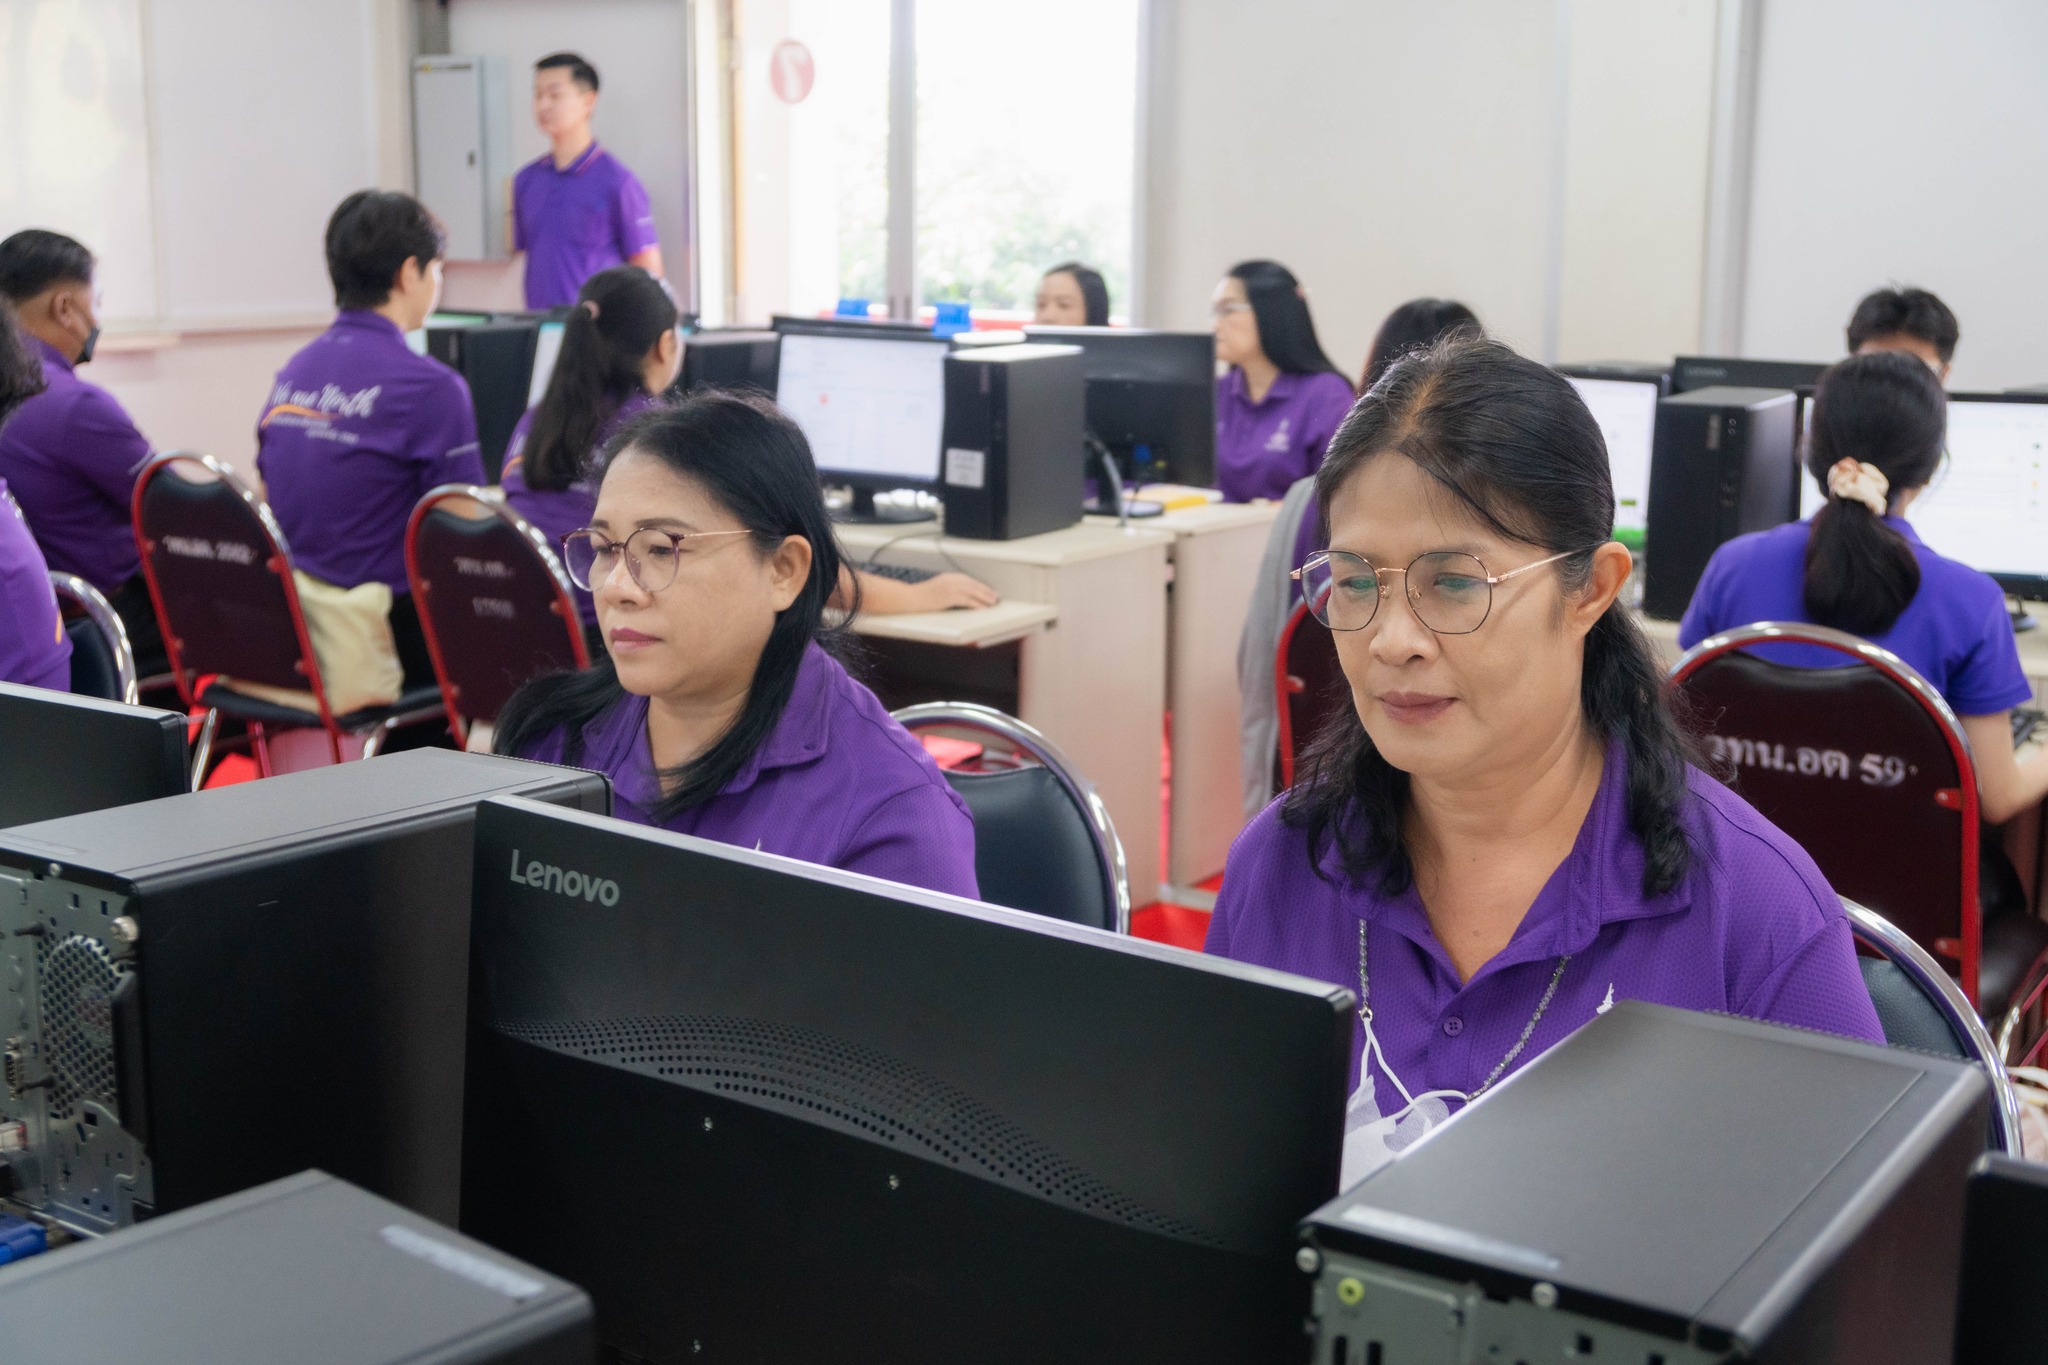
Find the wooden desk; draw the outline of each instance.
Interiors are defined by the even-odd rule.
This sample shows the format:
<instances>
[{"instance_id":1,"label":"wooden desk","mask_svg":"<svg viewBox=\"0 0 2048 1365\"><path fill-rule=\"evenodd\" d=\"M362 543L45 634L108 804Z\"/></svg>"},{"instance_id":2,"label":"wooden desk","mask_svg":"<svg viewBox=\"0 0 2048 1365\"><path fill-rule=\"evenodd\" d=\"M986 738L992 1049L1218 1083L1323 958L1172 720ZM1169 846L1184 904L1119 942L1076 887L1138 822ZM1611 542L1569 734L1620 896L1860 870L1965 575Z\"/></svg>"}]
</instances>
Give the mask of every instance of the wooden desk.
<instances>
[{"instance_id":1,"label":"wooden desk","mask_svg":"<svg viewBox=\"0 0 2048 1365\"><path fill-rule=\"evenodd\" d=\"M986 666L1015 650L1013 713L1044 732L1098 788L1124 845L1134 906L1152 902L1160 882L1160 780L1166 699L1168 555L1176 537L1166 530L1085 523L1044 535L1008 542L941 538L938 526L845 525L838 528L841 543L853 559L967 572L996 588L1005 601L993 609L887 618L856 618L855 631L876 648L925 665L937 649L951 650L959 671L985 687L1010 675ZM892 707L928 697L890 696L882 698Z\"/></svg>"},{"instance_id":2,"label":"wooden desk","mask_svg":"<svg viewBox=\"0 0 2048 1365\"><path fill-rule=\"evenodd\" d=\"M1172 511L1136 524L1170 533L1172 574L1168 605L1167 703L1171 719L1172 764L1168 800L1167 881L1185 904L1186 889L1222 870L1229 846L1243 826L1237 652L1252 589L1278 504L1214 504ZM1090 518L1087 524L1115 526L1115 518Z\"/></svg>"}]
</instances>

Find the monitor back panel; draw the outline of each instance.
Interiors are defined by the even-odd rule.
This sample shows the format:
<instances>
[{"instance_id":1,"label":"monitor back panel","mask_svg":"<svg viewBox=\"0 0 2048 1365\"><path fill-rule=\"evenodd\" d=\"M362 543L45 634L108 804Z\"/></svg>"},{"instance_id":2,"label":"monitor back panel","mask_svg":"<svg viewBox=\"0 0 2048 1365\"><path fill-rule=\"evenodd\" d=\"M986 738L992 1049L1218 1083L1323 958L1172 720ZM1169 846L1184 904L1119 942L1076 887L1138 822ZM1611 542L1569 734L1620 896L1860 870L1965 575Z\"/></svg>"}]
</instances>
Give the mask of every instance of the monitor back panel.
<instances>
[{"instance_id":1,"label":"monitor back panel","mask_svg":"<svg viewBox=\"0 0 2048 1365\"><path fill-rule=\"evenodd\" d=\"M186 717L175 713L0 682L0 829L178 794L186 787Z\"/></svg>"}]
</instances>

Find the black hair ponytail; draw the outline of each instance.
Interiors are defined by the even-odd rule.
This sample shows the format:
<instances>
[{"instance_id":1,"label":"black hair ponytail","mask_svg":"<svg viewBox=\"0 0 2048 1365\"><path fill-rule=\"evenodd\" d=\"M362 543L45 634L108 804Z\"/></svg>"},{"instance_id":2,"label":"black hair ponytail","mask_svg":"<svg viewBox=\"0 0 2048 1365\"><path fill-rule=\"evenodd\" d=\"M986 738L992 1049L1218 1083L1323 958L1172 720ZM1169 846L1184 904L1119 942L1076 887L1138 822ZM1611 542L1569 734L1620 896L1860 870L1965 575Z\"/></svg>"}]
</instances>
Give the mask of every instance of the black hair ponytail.
<instances>
[{"instance_id":1,"label":"black hair ponytail","mask_svg":"<svg viewBox=\"0 0 2048 1365\"><path fill-rule=\"evenodd\" d=\"M1829 472L1838 460L1848 457L1881 469L1889 483L1891 499L1931 481L1944 450L1946 395L1926 363L1906 353L1877 352L1849 358L1827 369L1817 383L1808 428L1807 469L1826 491ZM1911 544L1864 503L1831 496L1812 522L1806 551L1803 601L1812 621L1865 637L1883 634L1913 600L1920 584L1920 566Z\"/></svg>"},{"instance_id":2,"label":"black hair ponytail","mask_svg":"<svg viewBox=\"0 0 2048 1365\"><path fill-rule=\"evenodd\" d=\"M659 824L712 798L727 786L772 732L789 700L805 655L812 642L829 642L845 625L827 630L826 606L840 580L842 560L819 487L814 461L801 429L766 398L707 389L634 418L605 447L606 464L625 449L655 459L697 483L751 533L757 554L770 555L788 536L804 537L813 550L809 575L797 598L777 616L756 667L748 698L729 729L694 761L660 774L667 796L649 815ZM495 752L520 757L557 731L565 731L565 763L581 762L581 729L626 695L608 654L587 670L552 675L527 683L502 707L494 742Z\"/></svg>"},{"instance_id":3,"label":"black hair ponytail","mask_svg":"<svg viewBox=\"0 0 2048 1365\"><path fill-rule=\"evenodd\" d=\"M1615 507L1608 457L1600 429L1568 380L1498 343L1455 333L1432 346L1400 355L1339 427L1317 479L1318 504L1326 525L1332 497L1370 461L1388 452L1406 456L1501 536L1567 556L1557 567L1565 591L1580 592L1588 582L1595 549L1611 538ZM1683 822L1693 745L1668 707L1653 649L1617 599L1597 621L1586 639L1579 701L1588 730L1621 749L1627 766L1626 810L1629 828L1644 851L1643 893L1655 897L1676 888L1692 865L1693 850ZM1337 710L1309 748L1304 777L1286 794L1281 818L1306 832L1318 870L1333 843L1347 875L1392 897L1412 881L1412 865L1400 831L1410 778L1380 755L1352 705Z\"/></svg>"},{"instance_id":4,"label":"black hair ponytail","mask_svg":"<svg viewBox=\"0 0 2048 1365\"><path fill-rule=\"evenodd\" d=\"M643 387L642 363L663 333L675 328L679 313L667 290L643 268L621 265L597 273L586 282L568 312L558 359L535 415L520 459L525 479L531 489L556 491L568 488L586 475L599 433L624 402Z\"/></svg>"}]
</instances>

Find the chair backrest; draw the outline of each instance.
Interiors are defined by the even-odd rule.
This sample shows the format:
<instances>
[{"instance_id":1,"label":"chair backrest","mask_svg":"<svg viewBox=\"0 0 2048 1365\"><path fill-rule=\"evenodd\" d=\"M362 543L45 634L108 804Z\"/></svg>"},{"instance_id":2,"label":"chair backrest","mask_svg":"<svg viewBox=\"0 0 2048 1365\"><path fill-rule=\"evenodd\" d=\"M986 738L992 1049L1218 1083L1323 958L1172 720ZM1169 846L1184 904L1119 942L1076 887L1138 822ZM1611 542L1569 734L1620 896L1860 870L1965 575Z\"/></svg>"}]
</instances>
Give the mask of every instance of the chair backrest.
<instances>
[{"instance_id":1,"label":"chair backrest","mask_svg":"<svg viewBox=\"0 0 2048 1365\"><path fill-rule=\"evenodd\" d=\"M1096 791L1038 730L997 710L969 703L938 702L904 708L893 715L908 730L964 731L998 743L972 765L946 771L946 778L973 813L976 830L976 875L983 901L1120 933L1129 933L1130 904L1126 865L1121 842Z\"/></svg>"},{"instance_id":2,"label":"chair backrest","mask_svg":"<svg viewBox=\"0 0 2048 1365\"><path fill-rule=\"evenodd\" d=\"M1995 1099L1991 1146L2016 1156L2020 1153L2019 1100L2003 1065L2001 1052L1973 1007L1943 966L1908 936L1878 914L1844 897L1843 906L1860 951L1858 962L1888 1044L1959 1058L1983 1066L1992 1085Z\"/></svg>"},{"instance_id":3,"label":"chair backrest","mask_svg":"<svg viewBox=\"0 0 2048 1365\"><path fill-rule=\"evenodd\" d=\"M1278 787L1285 789L1294 783L1302 753L1332 714L1351 702L1330 630L1311 616L1305 604L1296 606L1283 627L1276 653L1275 680L1279 724Z\"/></svg>"},{"instance_id":4,"label":"chair backrest","mask_svg":"<svg viewBox=\"0 0 2048 1365\"><path fill-rule=\"evenodd\" d=\"M1704 640L1673 666L1671 681L1706 730L1709 753L1738 792L1807 851L1838 894L1873 908L1924 948L1959 964L1965 996L1975 1002L1982 940L1978 899L1978 811L1975 778L1959 722L1933 687L1895 655L1842 632L1801 623L1761 623ZM1842 657L1845 667L1794 667L1750 652L1758 645L1817 645Z\"/></svg>"},{"instance_id":5,"label":"chair backrest","mask_svg":"<svg viewBox=\"0 0 2048 1365\"><path fill-rule=\"evenodd\" d=\"M208 456L171 451L150 460L137 479L133 505L134 523L144 569L178 687L190 707L194 678L222 673L242 681L313 692L324 720L331 722L282 533L266 504L225 466Z\"/></svg>"},{"instance_id":6,"label":"chair backrest","mask_svg":"<svg viewBox=\"0 0 2048 1365\"><path fill-rule=\"evenodd\" d=\"M132 705L139 704L140 690L135 657L124 622L105 596L83 578L67 573L51 571L49 577L64 614L64 627L72 645L71 666L71 692Z\"/></svg>"},{"instance_id":7,"label":"chair backrest","mask_svg":"<svg viewBox=\"0 0 2048 1365\"><path fill-rule=\"evenodd\" d=\"M585 667L590 663L578 611L565 570L537 528L479 487L449 484L429 491L414 508L406 534L407 569L418 614L452 725L461 736L471 722L492 721L517 687L539 674Z\"/></svg>"}]
</instances>

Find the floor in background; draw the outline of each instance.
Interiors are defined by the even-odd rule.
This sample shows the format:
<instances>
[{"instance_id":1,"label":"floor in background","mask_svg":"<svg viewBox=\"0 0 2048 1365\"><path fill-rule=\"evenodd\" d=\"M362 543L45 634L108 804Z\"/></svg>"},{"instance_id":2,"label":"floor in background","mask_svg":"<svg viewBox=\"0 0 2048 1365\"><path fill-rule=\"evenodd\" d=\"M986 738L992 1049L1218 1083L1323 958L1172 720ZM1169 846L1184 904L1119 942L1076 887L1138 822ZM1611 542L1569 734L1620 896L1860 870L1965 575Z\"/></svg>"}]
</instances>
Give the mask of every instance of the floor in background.
<instances>
[{"instance_id":1,"label":"floor in background","mask_svg":"<svg viewBox=\"0 0 2048 1365\"><path fill-rule=\"evenodd\" d=\"M1162 901L1134 910L1132 917L1132 935L1197 951L1201 950L1208 926L1214 895L1221 887L1222 875L1217 874L1194 888L1209 905L1195 906Z\"/></svg>"}]
</instances>

